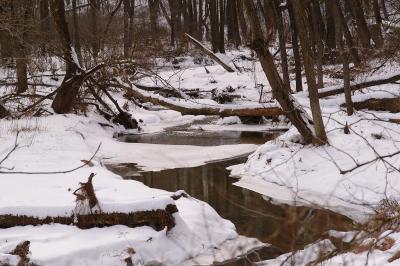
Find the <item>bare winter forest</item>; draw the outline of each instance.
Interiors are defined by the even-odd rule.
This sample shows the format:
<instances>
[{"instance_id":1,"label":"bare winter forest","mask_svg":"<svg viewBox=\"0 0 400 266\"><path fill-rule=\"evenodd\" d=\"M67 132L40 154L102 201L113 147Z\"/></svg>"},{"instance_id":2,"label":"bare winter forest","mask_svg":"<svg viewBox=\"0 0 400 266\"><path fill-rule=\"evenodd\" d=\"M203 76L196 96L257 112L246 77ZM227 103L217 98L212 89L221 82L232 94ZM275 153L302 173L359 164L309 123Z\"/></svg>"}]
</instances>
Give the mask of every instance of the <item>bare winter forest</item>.
<instances>
[{"instance_id":1,"label":"bare winter forest","mask_svg":"<svg viewBox=\"0 0 400 266\"><path fill-rule=\"evenodd\" d=\"M400 265L400 0L0 0L0 266L55 265L309 265Z\"/></svg>"}]
</instances>

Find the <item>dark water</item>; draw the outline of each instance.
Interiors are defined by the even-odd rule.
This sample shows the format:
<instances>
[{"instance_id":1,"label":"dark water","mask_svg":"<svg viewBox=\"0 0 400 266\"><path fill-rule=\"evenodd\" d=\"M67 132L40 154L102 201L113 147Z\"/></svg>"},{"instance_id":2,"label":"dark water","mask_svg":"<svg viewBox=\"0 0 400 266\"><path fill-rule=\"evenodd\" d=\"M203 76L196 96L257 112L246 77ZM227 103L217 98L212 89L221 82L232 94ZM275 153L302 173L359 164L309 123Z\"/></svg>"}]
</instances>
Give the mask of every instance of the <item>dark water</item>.
<instances>
[{"instance_id":1,"label":"dark water","mask_svg":"<svg viewBox=\"0 0 400 266\"><path fill-rule=\"evenodd\" d=\"M119 138L120 141L134 143L150 143L157 144L180 145L212 146L234 144L262 144L266 142L266 140L273 138L277 133L264 132L226 131L200 131L169 131L160 133L146 134L140 134L124 135Z\"/></svg>"},{"instance_id":2,"label":"dark water","mask_svg":"<svg viewBox=\"0 0 400 266\"><path fill-rule=\"evenodd\" d=\"M272 204L257 193L232 185L236 180L230 177L226 167L236 164L245 162L246 156L240 158L211 163L198 167L174 169L155 172L141 172L131 164L125 164L110 166L111 170L127 179L139 180L148 186L170 191L184 190L193 197L209 203L221 216L233 222L239 234L257 238L262 242L272 244L272 246L250 254L250 259L268 259L273 258L281 254L303 248L306 245L320 238L329 229L344 230L351 229L352 221L345 217L326 210ZM237 134L220 132L216 135L198 133L186 135L174 132L167 133L144 137L144 134L133 141L139 142L173 144L210 145L245 143L263 143L276 136L272 133L267 134L256 132ZM248 265L248 260L241 259L229 265ZM134 140L130 136L128 140Z\"/></svg>"}]
</instances>

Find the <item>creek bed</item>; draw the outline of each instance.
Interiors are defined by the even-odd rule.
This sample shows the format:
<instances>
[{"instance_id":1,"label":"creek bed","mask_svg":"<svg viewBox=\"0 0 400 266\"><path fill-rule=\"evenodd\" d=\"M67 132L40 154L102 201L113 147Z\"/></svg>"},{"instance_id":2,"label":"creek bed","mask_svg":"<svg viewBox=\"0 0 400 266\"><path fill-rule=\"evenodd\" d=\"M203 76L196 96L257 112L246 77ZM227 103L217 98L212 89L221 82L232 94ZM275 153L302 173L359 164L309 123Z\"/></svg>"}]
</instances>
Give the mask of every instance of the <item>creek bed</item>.
<instances>
[{"instance_id":1,"label":"creek bed","mask_svg":"<svg viewBox=\"0 0 400 266\"><path fill-rule=\"evenodd\" d=\"M315 209L307 207L297 207L281 204L274 204L258 193L233 185L236 180L229 176L229 172L225 167L246 162L247 156L214 162L196 167L171 169L160 171L141 171L132 164L123 164L108 166L111 170L127 179L137 180L150 187L171 191L183 190L193 197L208 203L223 217L233 222L237 229L238 233L245 236L258 238L262 242L272 245L249 255L253 259L270 259L284 253L300 249L317 240L327 231L331 229L347 231L352 227L352 221L346 217L327 210ZM254 143L259 144L275 137L276 133L254 132L248 132L244 134L240 132L231 133L223 132L183 132L170 131L158 134L130 136L120 140L131 142L167 144L180 145L184 144L210 146L225 144ZM247 259L239 259L234 265L247 265Z\"/></svg>"}]
</instances>

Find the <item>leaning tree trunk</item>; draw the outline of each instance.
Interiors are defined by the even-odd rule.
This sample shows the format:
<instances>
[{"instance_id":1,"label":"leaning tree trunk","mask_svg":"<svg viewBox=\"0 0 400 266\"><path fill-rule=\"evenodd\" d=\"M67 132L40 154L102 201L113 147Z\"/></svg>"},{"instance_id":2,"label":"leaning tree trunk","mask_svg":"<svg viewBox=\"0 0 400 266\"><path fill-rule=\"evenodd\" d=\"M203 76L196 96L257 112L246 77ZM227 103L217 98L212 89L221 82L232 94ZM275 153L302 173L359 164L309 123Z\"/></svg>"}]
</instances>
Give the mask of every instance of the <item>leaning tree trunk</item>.
<instances>
[{"instance_id":1,"label":"leaning tree trunk","mask_svg":"<svg viewBox=\"0 0 400 266\"><path fill-rule=\"evenodd\" d=\"M56 30L59 38L59 42L62 50L64 59L66 66L66 73L63 81L52 103L52 107L56 113L67 113L71 111L75 100L78 94L79 89L81 84L75 82L71 82L74 77L79 73L80 69L78 62L75 61L74 53L71 40L67 22L66 23L64 0L50 0L50 5L53 16L54 21Z\"/></svg>"},{"instance_id":2,"label":"leaning tree trunk","mask_svg":"<svg viewBox=\"0 0 400 266\"><path fill-rule=\"evenodd\" d=\"M300 105L296 101L287 91L279 74L274 62L273 57L268 49L256 10L254 6L253 0L245 0L245 7L253 34L253 40L251 46L256 52L260 60L261 65L266 75L275 96L280 105L287 116L303 137L306 144L314 141L314 138L312 126L312 122L305 111L301 109Z\"/></svg>"},{"instance_id":3,"label":"leaning tree trunk","mask_svg":"<svg viewBox=\"0 0 400 266\"><path fill-rule=\"evenodd\" d=\"M299 0L293 0L293 6L297 28L299 29L299 36L302 50L304 65L308 87L311 110L313 118L314 123L315 135L316 135L315 144L327 144L327 138L322 118L318 95L318 90L315 77L314 62L314 55L313 53L310 38L311 40L311 30L309 25L307 21L306 22L305 7L303 1Z\"/></svg>"}]
</instances>

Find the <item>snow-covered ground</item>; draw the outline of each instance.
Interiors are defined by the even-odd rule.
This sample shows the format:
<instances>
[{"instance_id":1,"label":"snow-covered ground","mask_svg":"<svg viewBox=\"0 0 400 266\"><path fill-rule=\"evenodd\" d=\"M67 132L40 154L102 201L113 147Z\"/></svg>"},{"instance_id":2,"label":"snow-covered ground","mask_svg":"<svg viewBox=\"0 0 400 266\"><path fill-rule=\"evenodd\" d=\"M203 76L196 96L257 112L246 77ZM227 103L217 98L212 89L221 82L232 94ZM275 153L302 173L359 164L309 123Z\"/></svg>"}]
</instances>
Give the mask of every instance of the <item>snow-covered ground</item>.
<instances>
[{"instance_id":1,"label":"snow-covered ground","mask_svg":"<svg viewBox=\"0 0 400 266\"><path fill-rule=\"evenodd\" d=\"M170 231L157 232L149 227L130 228L121 226L83 230L70 226L53 224L49 225L17 227L6 229L0 229L0 253L2 258L19 243L26 240L31 241L31 259L42 265L75 265L79 264L100 265L118 264L130 255L139 265L158 262L170 265L179 265L185 261L201 255L198 259L208 262L227 260L262 245L259 241L238 236L232 223L223 219L207 204L189 197L173 201L171 192L150 188L137 181L125 180L103 167L103 163L135 163L145 169L154 170L201 165L208 161L221 159L254 151L256 145L231 145L212 147L183 146L125 143L119 142L111 137L119 130L104 125L109 122L91 112L87 117L74 115L56 115L38 118L2 121L0 139L1 159L13 148L16 140L17 147L1 165L0 214L26 215L43 218L47 216L56 216L69 217L76 211L76 197L71 193L79 187L79 182L86 182L90 173L97 174L92 181L102 212L128 212L163 209L169 204L176 204L179 212L174 215L177 225ZM58 174L53 172L70 170L83 164L82 160L88 160L94 155L92 163L72 172ZM40 174L28 174L31 172L44 172ZM172 117L164 115L166 120Z\"/></svg>"}]
</instances>

